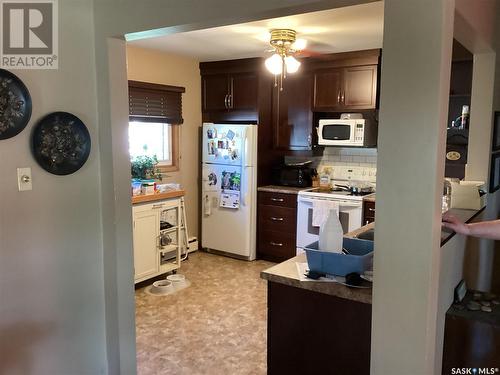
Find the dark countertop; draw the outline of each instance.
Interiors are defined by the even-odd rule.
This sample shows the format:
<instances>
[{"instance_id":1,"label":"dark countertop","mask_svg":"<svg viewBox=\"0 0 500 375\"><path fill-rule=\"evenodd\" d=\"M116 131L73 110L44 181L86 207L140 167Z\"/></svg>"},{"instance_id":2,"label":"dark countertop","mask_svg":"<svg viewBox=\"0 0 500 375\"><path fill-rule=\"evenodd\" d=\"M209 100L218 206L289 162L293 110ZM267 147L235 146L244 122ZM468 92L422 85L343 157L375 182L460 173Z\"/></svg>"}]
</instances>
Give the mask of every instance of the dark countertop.
<instances>
[{"instance_id":1,"label":"dark countertop","mask_svg":"<svg viewBox=\"0 0 500 375\"><path fill-rule=\"evenodd\" d=\"M455 216L462 221L466 223L470 222L475 218L484 210L486 206L483 206L480 210L458 209L451 208L448 212ZM457 233L447 228L442 227L441 232L441 247L453 237Z\"/></svg>"},{"instance_id":2,"label":"dark countertop","mask_svg":"<svg viewBox=\"0 0 500 375\"><path fill-rule=\"evenodd\" d=\"M372 202L376 202L376 193L372 193L374 194L367 195L363 197L363 201Z\"/></svg>"},{"instance_id":3,"label":"dark countertop","mask_svg":"<svg viewBox=\"0 0 500 375\"><path fill-rule=\"evenodd\" d=\"M312 189L312 187L291 187L287 186L269 185L265 185L267 186L262 186L257 188L257 191L270 192L278 193L291 194L298 194L300 191Z\"/></svg>"},{"instance_id":4,"label":"dark countertop","mask_svg":"<svg viewBox=\"0 0 500 375\"><path fill-rule=\"evenodd\" d=\"M305 254L301 254L297 256L274 266L261 272L261 278L286 285L313 291L359 302L371 304L372 290L368 289L351 288L335 282L305 281L300 281L297 270L296 263L302 263L307 262ZM450 209L449 212L464 222L470 222L482 212L484 208L478 210ZM456 233L443 228L441 234L441 247L454 236ZM349 233L344 236L353 237L366 230L374 228L375 223L371 223L367 225Z\"/></svg>"},{"instance_id":5,"label":"dark countertop","mask_svg":"<svg viewBox=\"0 0 500 375\"><path fill-rule=\"evenodd\" d=\"M261 278L286 285L299 288L330 295L359 302L371 304L372 292L371 288L367 289L351 288L335 282L309 281L300 281L298 274L296 263L302 263L307 262L305 254L301 254L294 257L261 272Z\"/></svg>"},{"instance_id":6,"label":"dark countertop","mask_svg":"<svg viewBox=\"0 0 500 375\"><path fill-rule=\"evenodd\" d=\"M458 218L462 221L466 223L470 222L480 214L485 208L484 206L481 210L458 209L450 209L448 212ZM375 221L351 232L345 234L346 237L356 237L360 234L375 227ZM452 238L455 234L455 232L447 228L442 227L441 232L441 247Z\"/></svg>"}]
</instances>

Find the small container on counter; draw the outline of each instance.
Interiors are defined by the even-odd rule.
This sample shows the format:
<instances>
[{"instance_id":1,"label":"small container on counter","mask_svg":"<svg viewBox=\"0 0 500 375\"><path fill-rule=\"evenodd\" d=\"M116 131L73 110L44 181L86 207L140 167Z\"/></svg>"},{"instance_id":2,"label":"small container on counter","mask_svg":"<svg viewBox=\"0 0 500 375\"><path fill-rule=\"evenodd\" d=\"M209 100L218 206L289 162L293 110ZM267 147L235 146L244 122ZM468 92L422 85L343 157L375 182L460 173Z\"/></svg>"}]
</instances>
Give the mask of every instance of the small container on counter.
<instances>
[{"instance_id":1,"label":"small container on counter","mask_svg":"<svg viewBox=\"0 0 500 375\"><path fill-rule=\"evenodd\" d=\"M154 180L142 180L141 189L141 193L147 195L155 194L156 186L156 182L155 184Z\"/></svg>"},{"instance_id":2,"label":"small container on counter","mask_svg":"<svg viewBox=\"0 0 500 375\"><path fill-rule=\"evenodd\" d=\"M140 180L132 180L131 186L132 190L132 196L136 196L141 195L141 191L142 183Z\"/></svg>"}]
</instances>

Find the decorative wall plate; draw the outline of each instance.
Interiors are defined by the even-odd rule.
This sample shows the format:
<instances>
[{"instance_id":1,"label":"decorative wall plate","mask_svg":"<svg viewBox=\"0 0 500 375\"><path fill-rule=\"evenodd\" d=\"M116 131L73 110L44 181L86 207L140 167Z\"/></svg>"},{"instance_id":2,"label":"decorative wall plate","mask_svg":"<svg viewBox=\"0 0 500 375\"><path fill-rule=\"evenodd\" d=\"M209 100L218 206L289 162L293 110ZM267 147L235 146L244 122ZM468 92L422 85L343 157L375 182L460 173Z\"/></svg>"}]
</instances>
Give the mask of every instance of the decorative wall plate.
<instances>
[{"instance_id":1,"label":"decorative wall plate","mask_svg":"<svg viewBox=\"0 0 500 375\"><path fill-rule=\"evenodd\" d=\"M28 89L18 77L6 70L0 68L0 139L7 139L15 136L21 132L26 126L30 120L32 109L32 104L30 95Z\"/></svg>"},{"instance_id":2,"label":"decorative wall plate","mask_svg":"<svg viewBox=\"0 0 500 375\"><path fill-rule=\"evenodd\" d=\"M35 127L32 138L32 144L34 156L40 166L49 172L58 175L66 175L74 173L84 165L90 153L91 145L91 139L88 130L82 121L77 117L72 114L65 112L55 112L48 115L39 121Z\"/></svg>"}]
</instances>

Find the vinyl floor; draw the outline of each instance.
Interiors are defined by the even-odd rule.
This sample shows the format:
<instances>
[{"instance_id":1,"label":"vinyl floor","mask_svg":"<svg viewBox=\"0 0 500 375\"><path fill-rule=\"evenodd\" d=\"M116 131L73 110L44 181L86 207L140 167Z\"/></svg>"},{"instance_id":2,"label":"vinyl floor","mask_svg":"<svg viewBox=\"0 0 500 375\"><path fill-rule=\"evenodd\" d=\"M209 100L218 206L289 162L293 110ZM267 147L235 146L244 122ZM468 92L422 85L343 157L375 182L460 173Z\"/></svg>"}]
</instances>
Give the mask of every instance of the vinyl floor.
<instances>
[{"instance_id":1,"label":"vinyl floor","mask_svg":"<svg viewBox=\"0 0 500 375\"><path fill-rule=\"evenodd\" d=\"M178 374L187 375L205 374L230 375L247 374L257 375L266 373L267 320L267 283L259 277L261 271L273 265L269 262L261 261L247 262L202 252L191 253L188 260L182 263L180 271L192 283L189 287L167 296L152 296L147 294L144 288L136 290L136 324L138 375Z\"/></svg>"}]
</instances>

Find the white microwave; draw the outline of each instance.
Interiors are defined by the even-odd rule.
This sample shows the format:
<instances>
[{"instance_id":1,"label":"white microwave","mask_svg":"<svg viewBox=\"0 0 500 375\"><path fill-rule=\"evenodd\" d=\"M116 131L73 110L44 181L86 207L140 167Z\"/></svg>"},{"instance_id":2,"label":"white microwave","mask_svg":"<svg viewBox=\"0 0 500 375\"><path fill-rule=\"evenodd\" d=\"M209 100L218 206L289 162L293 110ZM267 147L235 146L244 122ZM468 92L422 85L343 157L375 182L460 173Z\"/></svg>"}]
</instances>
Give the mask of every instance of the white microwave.
<instances>
[{"instance_id":1,"label":"white microwave","mask_svg":"<svg viewBox=\"0 0 500 375\"><path fill-rule=\"evenodd\" d=\"M377 128L375 124L369 124L366 119L320 119L318 129L318 145L329 146L360 147L375 147L377 143Z\"/></svg>"}]
</instances>

